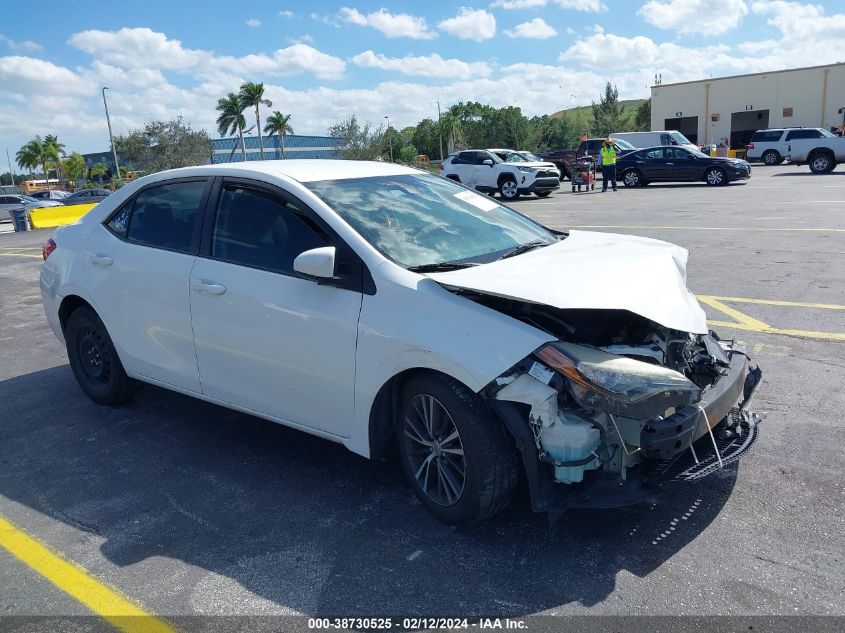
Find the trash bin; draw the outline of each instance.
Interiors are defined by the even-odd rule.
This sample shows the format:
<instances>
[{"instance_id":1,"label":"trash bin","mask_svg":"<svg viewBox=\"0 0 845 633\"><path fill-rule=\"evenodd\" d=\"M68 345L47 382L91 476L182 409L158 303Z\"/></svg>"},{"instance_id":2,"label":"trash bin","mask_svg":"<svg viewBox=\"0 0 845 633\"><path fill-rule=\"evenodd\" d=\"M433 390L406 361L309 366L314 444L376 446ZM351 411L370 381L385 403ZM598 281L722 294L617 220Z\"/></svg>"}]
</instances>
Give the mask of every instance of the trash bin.
<instances>
[{"instance_id":1,"label":"trash bin","mask_svg":"<svg viewBox=\"0 0 845 633\"><path fill-rule=\"evenodd\" d=\"M29 220L27 211L25 207L10 210L10 215L13 222L15 232L29 231Z\"/></svg>"}]
</instances>

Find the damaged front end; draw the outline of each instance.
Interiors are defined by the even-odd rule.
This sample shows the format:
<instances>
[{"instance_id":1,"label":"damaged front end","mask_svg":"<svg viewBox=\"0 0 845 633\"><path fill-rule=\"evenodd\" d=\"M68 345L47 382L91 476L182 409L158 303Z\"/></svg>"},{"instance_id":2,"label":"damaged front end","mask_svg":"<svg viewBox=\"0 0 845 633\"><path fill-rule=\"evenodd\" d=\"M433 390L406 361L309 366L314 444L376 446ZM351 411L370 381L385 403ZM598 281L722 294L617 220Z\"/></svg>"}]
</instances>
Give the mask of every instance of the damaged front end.
<instances>
[{"instance_id":1,"label":"damaged front end","mask_svg":"<svg viewBox=\"0 0 845 633\"><path fill-rule=\"evenodd\" d=\"M514 436L523 459L535 511L558 511L575 507L612 508L655 500L661 483L669 479L692 481L708 475L743 456L757 440L759 416L745 408L760 380L762 371L749 365L748 355L733 341L721 341L715 333L691 334L671 330L625 311L546 311L530 316L535 325L539 319L552 323L560 339L544 345L482 390ZM539 313L541 306L530 308Z\"/></svg>"}]
</instances>

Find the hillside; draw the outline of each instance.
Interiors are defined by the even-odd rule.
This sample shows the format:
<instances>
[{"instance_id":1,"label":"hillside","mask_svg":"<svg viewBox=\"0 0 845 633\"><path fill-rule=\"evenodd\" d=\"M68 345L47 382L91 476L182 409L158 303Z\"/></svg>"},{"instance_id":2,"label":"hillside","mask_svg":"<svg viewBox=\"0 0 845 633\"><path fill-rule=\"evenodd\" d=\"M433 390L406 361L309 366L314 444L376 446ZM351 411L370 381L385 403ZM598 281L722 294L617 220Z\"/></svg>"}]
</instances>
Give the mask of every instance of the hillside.
<instances>
[{"instance_id":1,"label":"hillside","mask_svg":"<svg viewBox=\"0 0 845 633\"><path fill-rule=\"evenodd\" d=\"M591 119L592 115L591 105L587 105L559 111L549 115L554 118L566 117L573 125L578 130L584 130ZM637 108L647 99L633 99L631 100L621 100L620 103L625 109L623 115L624 121L630 123L633 130L633 121Z\"/></svg>"}]
</instances>

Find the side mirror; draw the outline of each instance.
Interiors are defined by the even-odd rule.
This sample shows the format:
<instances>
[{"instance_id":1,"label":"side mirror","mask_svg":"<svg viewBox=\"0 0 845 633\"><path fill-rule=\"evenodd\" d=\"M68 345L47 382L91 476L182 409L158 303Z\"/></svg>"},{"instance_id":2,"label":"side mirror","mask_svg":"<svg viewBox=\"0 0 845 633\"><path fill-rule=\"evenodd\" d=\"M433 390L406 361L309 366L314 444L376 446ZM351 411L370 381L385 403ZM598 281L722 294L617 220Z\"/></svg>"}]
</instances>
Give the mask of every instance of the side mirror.
<instances>
[{"instance_id":1,"label":"side mirror","mask_svg":"<svg viewBox=\"0 0 845 633\"><path fill-rule=\"evenodd\" d=\"M332 279L335 273L335 259L336 251L335 247L321 247L302 252L294 259L293 266L294 271L315 280Z\"/></svg>"},{"instance_id":2,"label":"side mirror","mask_svg":"<svg viewBox=\"0 0 845 633\"><path fill-rule=\"evenodd\" d=\"M485 165L492 167L494 164L492 160L493 159L485 159L482 164Z\"/></svg>"}]
</instances>

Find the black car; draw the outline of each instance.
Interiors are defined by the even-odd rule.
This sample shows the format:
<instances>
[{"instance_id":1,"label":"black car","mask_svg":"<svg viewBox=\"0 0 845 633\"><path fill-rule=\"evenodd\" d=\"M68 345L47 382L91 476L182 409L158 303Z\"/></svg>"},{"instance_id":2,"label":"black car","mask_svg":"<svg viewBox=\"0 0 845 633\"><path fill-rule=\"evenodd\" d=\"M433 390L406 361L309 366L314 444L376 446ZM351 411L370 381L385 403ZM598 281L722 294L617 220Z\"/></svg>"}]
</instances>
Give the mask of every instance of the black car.
<instances>
[{"instance_id":1,"label":"black car","mask_svg":"<svg viewBox=\"0 0 845 633\"><path fill-rule=\"evenodd\" d=\"M724 185L732 181L751 178L751 169L749 163L744 160L709 156L701 152L678 146L662 146L642 149L625 155L617 159L617 177L628 187L642 186L651 182L695 182L702 181L710 185Z\"/></svg>"},{"instance_id":2,"label":"black car","mask_svg":"<svg viewBox=\"0 0 845 633\"><path fill-rule=\"evenodd\" d=\"M98 188L92 188L88 189L82 189L60 200L65 205L86 204L97 203L101 201L111 194L110 190Z\"/></svg>"}]
</instances>

